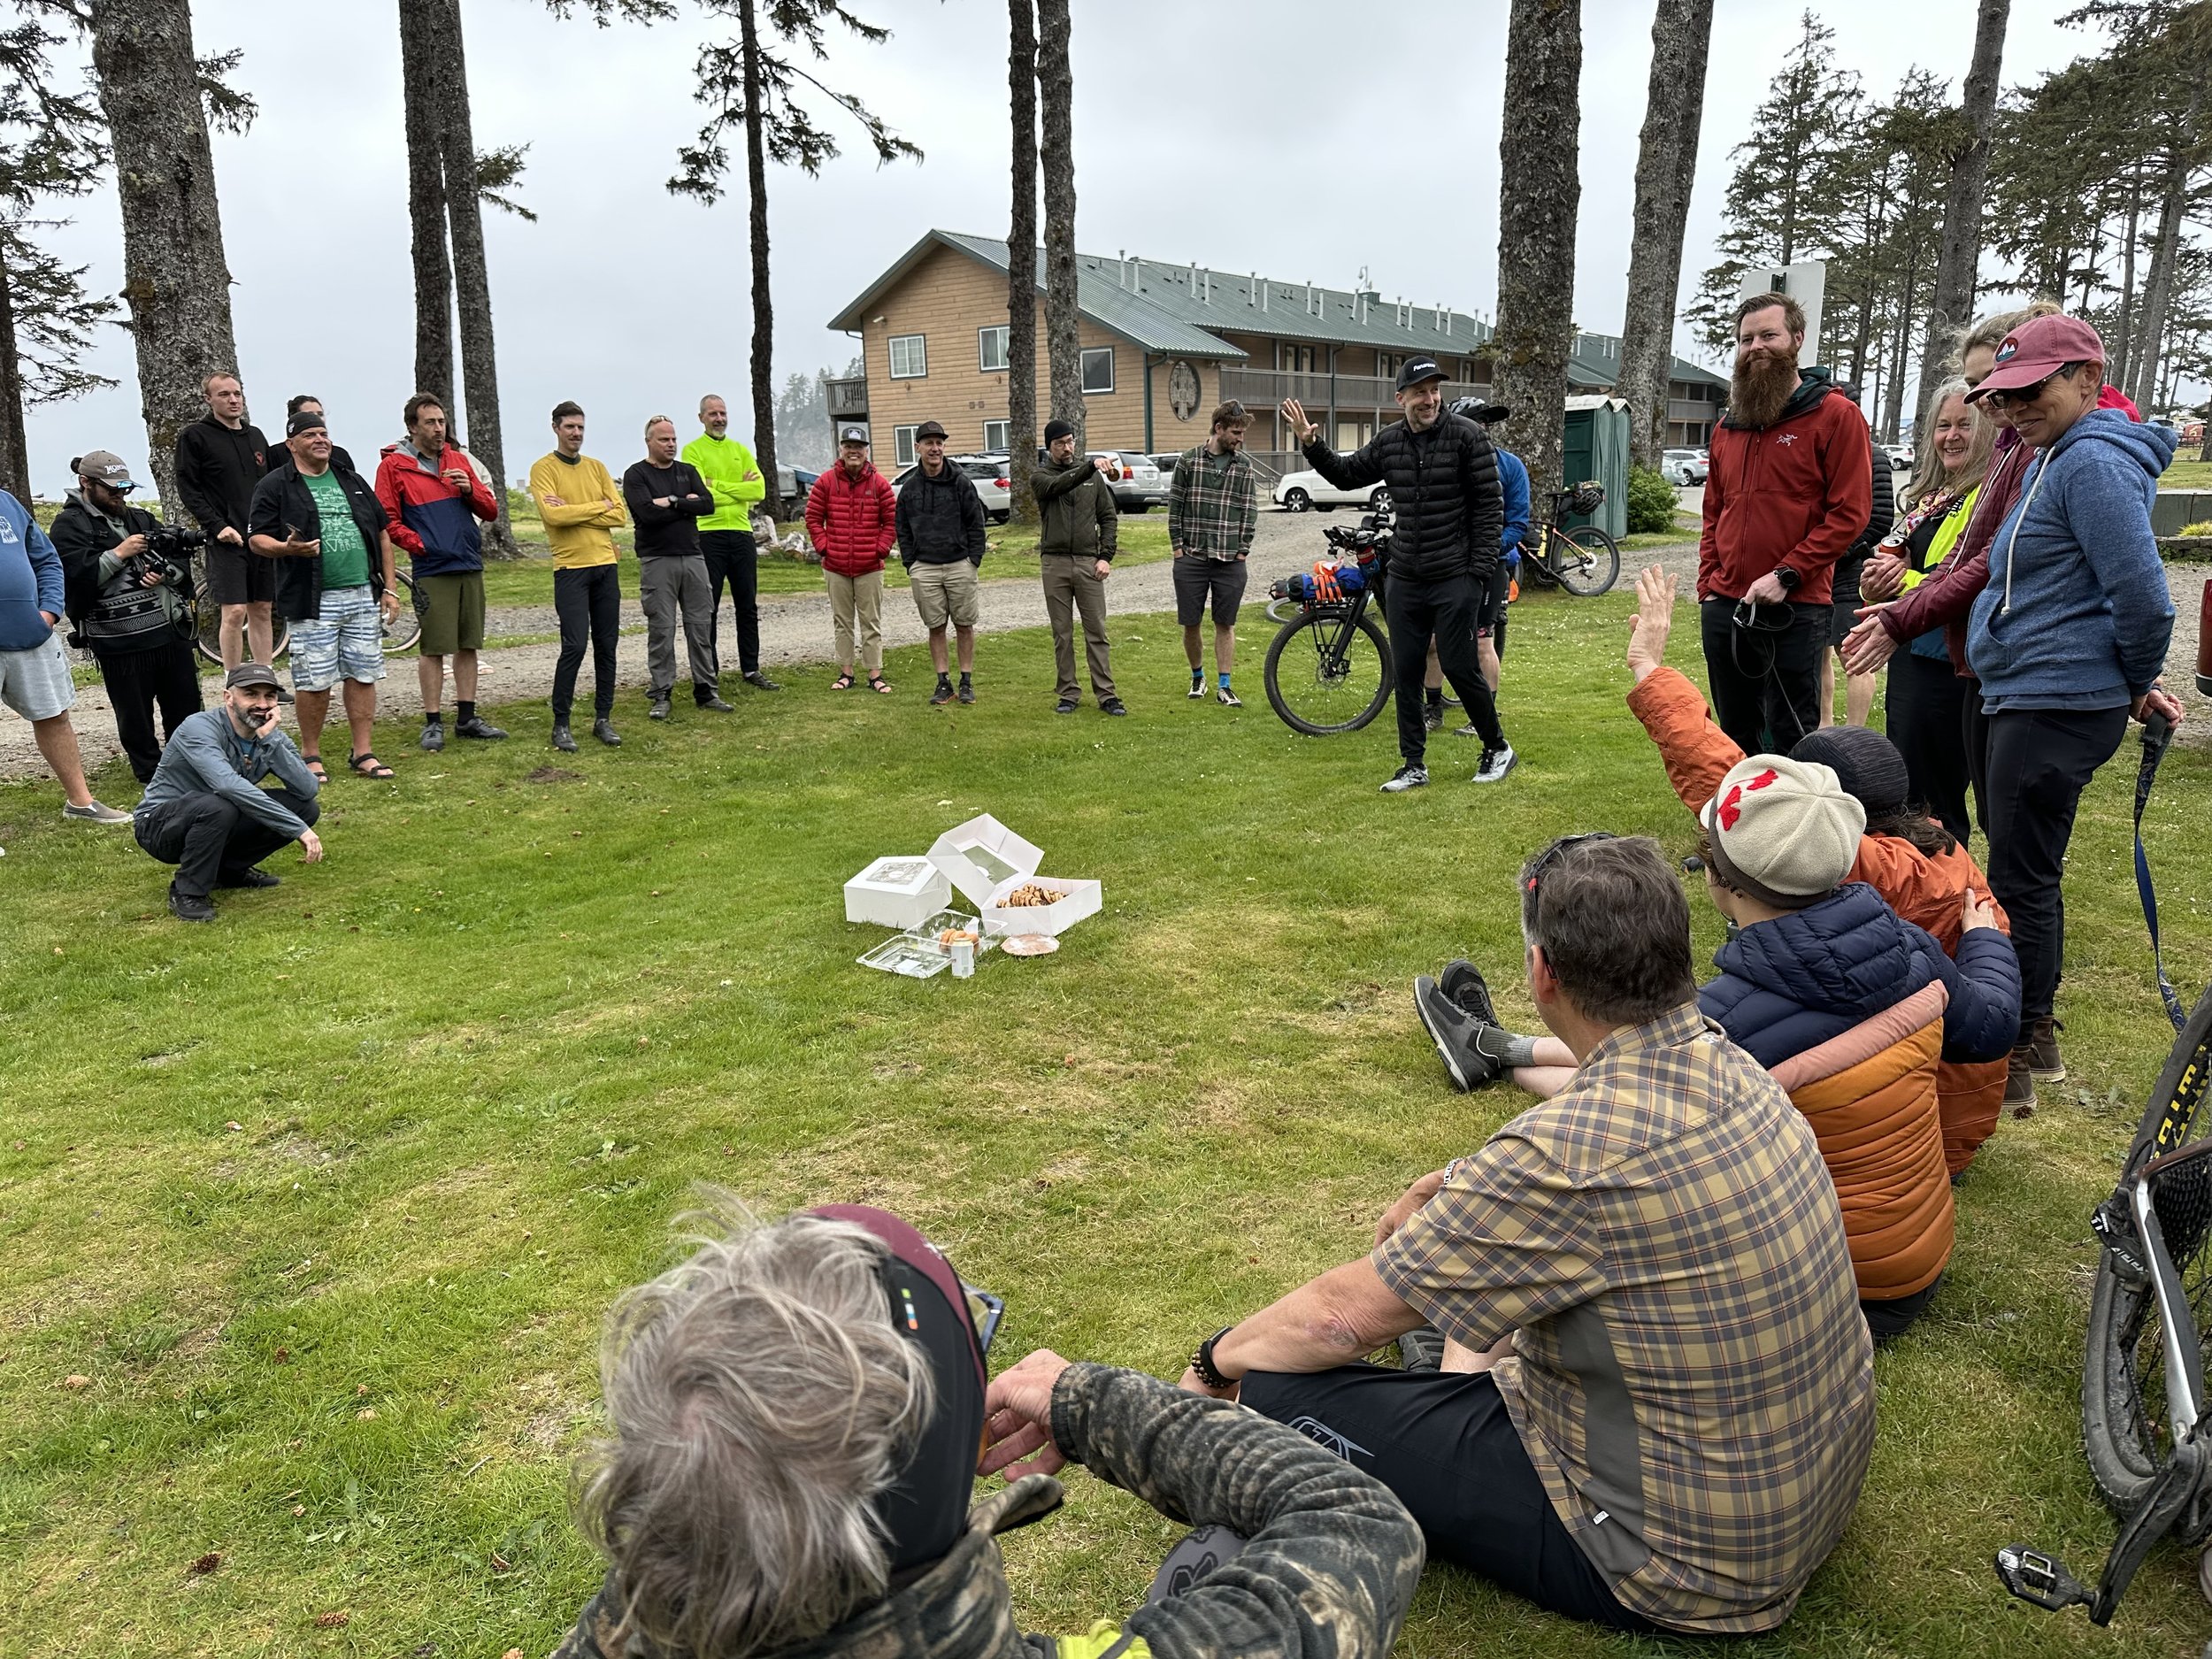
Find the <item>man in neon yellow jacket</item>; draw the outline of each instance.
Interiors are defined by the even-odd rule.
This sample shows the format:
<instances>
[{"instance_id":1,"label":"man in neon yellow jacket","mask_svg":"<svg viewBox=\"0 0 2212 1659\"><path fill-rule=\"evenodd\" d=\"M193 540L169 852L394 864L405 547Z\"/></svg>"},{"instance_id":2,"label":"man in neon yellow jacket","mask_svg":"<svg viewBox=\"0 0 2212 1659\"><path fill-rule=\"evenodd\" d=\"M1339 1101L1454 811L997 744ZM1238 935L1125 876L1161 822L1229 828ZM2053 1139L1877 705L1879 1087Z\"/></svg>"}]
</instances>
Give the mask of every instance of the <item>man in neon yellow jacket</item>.
<instances>
[{"instance_id":1,"label":"man in neon yellow jacket","mask_svg":"<svg viewBox=\"0 0 2212 1659\"><path fill-rule=\"evenodd\" d=\"M710 394L701 400L699 414L704 431L682 449L681 456L709 485L715 510L699 522L700 540L712 586L714 626L710 635L718 655L718 614L726 579L730 588L738 635L740 666L743 682L764 692L781 689L761 672L757 595L757 548L750 528L751 509L764 499L767 486L750 449L728 434L729 415L725 399Z\"/></svg>"}]
</instances>

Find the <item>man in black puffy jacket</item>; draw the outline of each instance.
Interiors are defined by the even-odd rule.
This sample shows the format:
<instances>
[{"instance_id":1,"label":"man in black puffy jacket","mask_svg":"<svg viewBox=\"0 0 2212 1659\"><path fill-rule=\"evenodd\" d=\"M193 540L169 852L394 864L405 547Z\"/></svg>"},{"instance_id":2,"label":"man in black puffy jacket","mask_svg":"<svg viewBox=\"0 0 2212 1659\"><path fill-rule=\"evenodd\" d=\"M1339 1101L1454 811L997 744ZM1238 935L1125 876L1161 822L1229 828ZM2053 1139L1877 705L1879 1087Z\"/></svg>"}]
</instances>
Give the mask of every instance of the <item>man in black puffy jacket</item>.
<instances>
[{"instance_id":1,"label":"man in black puffy jacket","mask_svg":"<svg viewBox=\"0 0 2212 1659\"><path fill-rule=\"evenodd\" d=\"M1504 512L1502 491L1492 444L1479 425L1443 411L1443 371L1431 357L1415 355L1399 369L1394 398L1406 415L1349 457L1334 454L1296 400L1286 400L1281 410L1314 469L1338 488L1357 488L1379 481L1388 489L1395 518L1383 599L1391 642L1402 765L1382 789L1395 794L1426 784L1422 684L1432 638L1441 666L1476 726L1484 745L1474 782L1502 780L1517 759L1500 726L1494 695L1480 670L1475 635L1497 559Z\"/></svg>"},{"instance_id":2,"label":"man in black puffy jacket","mask_svg":"<svg viewBox=\"0 0 2212 1659\"><path fill-rule=\"evenodd\" d=\"M986 551L986 512L972 478L945 455L946 430L939 422L924 422L916 435L919 463L899 484L895 524L898 549L923 626L926 629L937 680L931 704L975 702L972 681L975 633L980 609L978 572ZM956 642L959 683L956 693L949 677L952 663L946 634L949 626Z\"/></svg>"}]
</instances>

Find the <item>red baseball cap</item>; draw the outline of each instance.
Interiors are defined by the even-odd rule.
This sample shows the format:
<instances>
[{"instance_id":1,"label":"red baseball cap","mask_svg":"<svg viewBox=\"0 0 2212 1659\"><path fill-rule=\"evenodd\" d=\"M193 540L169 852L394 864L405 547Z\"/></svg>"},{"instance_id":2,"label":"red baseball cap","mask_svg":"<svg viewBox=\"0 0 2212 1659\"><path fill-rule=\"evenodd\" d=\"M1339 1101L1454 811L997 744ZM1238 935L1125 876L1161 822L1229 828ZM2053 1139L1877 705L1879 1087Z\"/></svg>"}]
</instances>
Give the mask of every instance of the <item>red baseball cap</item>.
<instances>
[{"instance_id":1,"label":"red baseball cap","mask_svg":"<svg viewBox=\"0 0 2212 1659\"><path fill-rule=\"evenodd\" d=\"M1989 376L1966 395L1970 403L1996 391L2017 389L2034 385L2070 364L2108 361L2104 345L2097 331L2088 322L2062 313L2033 318L2008 334L1996 349L1994 367Z\"/></svg>"}]
</instances>

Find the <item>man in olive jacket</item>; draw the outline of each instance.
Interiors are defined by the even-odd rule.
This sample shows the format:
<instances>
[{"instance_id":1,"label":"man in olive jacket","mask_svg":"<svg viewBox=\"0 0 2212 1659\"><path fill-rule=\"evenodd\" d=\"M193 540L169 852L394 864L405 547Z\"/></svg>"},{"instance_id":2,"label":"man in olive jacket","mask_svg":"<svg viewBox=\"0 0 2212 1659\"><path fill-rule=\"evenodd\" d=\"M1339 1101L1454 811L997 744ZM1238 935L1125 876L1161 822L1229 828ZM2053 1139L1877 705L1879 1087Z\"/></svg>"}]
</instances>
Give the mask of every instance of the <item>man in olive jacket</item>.
<instances>
[{"instance_id":1,"label":"man in olive jacket","mask_svg":"<svg viewBox=\"0 0 2212 1659\"><path fill-rule=\"evenodd\" d=\"M1059 714L1074 714L1080 702L1073 654L1073 614L1079 611L1085 637L1087 664L1093 692L1102 714L1126 715L1110 675L1103 588L1117 547L1118 516L1110 489L1091 457L1077 456L1073 426L1056 419L1045 426L1046 454L1031 480L1041 513L1040 558L1044 595L1054 637Z\"/></svg>"}]
</instances>

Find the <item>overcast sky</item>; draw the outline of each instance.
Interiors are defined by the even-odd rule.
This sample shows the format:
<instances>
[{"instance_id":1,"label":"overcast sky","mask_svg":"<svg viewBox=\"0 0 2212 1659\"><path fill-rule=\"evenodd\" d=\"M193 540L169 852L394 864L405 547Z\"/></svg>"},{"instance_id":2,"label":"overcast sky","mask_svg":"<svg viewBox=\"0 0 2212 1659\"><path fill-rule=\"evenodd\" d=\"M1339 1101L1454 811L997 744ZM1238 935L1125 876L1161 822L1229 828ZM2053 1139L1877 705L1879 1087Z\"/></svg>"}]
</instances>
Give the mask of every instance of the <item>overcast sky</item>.
<instances>
[{"instance_id":1,"label":"overcast sky","mask_svg":"<svg viewBox=\"0 0 2212 1659\"><path fill-rule=\"evenodd\" d=\"M1494 314L1504 0L1436 5L1079 0L1074 45L1079 248L1348 286L1363 265L1383 295ZM653 28L553 21L538 0L465 0L477 142L531 144L523 194L540 222L487 216L509 472L519 476L549 442L544 411L572 396L590 411L590 448L618 468L641 455L644 418L664 411L685 425L703 391L726 394L744 436L750 319L740 142L737 193L712 210L665 192L676 147L698 127L692 69L698 43L734 32L694 18ZM273 429L287 394L313 390L329 405L334 436L364 459L396 434L411 375L412 327L398 55L392 4L363 0L197 0L198 50L243 50L238 79L261 105L250 134L214 140L239 348L254 417ZM835 39L825 74L925 149L926 160L879 169L834 111L823 119L851 143L818 178L770 170L778 375L846 363L853 346L824 322L930 227L1003 235L1009 218L1004 4L986 0L850 0L861 16L895 30L880 48ZM1576 311L1584 327L1618 332L1649 51L1650 0L1586 0ZM1683 289L1712 258L1729 159L1796 28L1786 0L1719 0ZM1818 0L1842 62L1885 94L1913 63L1958 81L1971 52L1973 0ZM92 364L121 385L32 415L31 457L37 492L58 496L73 455L108 446L138 467L146 452L127 335L109 328ZM2016 0L2005 54L2008 86L2097 50L2100 38L2055 25L2073 1ZM120 286L120 232L111 188L85 198L56 243L102 292Z\"/></svg>"}]
</instances>

